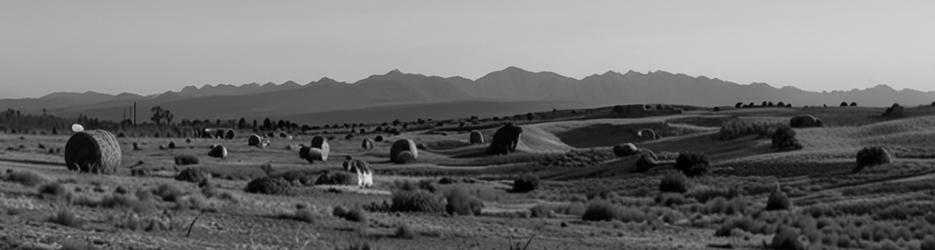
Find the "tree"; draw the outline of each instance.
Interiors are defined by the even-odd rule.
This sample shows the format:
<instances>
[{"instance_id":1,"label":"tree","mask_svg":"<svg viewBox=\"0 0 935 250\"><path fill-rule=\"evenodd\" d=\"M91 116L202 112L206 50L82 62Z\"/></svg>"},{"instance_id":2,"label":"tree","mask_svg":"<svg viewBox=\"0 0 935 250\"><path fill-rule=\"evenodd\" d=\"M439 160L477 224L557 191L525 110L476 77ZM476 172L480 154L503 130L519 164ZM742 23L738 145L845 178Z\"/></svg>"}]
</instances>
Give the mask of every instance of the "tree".
<instances>
[{"instance_id":1,"label":"tree","mask_svg":"<svg viewBox=\"0 0 935 250\"><path fill-rule=\"evenodd\" d=\"M157 106L155 106L151 108L152 117L150 118L156 125L160 125L162 120L164 119L164 111L161 107Z\"/></svg>"},{"instance_id":2,"label":"tree","mask_svg":"<svg viewBox=\"0 0 935 250\"><path fill-rule=\"evenodd\" d=\"M268 118L266 118L263 123L263 125L262 129L264 130L268 130L272 128L272 123L270 119Z\"/></svg>"},{"instance_id":3,"label":"tree","mask_svg":"<svg viewBox=\"0 0 935 250\"><path fill-rule=\"evenodd\" d=\"M849 105L852 107L857 107L857 103L855 102L853 102Z\"/></svg>"},{"instance_id":4,"label":"tree","mask_svg":"<svg viewBox=\"0 0 935 250\"><path fill-rule=\"evenodd\" d=\"M240 118L240 119L237 126L240 129L242 129L246 128L247 124L246 120L244 118Z\"/></svg>"},{"instance_id":5,"label":"tree","mask_svg":"<svg viewBox=\"0 0 935 250\"><path fill-rule=\"evenodd\" d=\"M845 107L849 106L847 102L845 101L846 102L842 102L840 105L840 107Z\"/></svg>"},{"instance_id":6,"label":"tree","mask_svg":"<svg viewBox=\"0 0 935 250\"><path fill-rule=\"evenodd\" d=\"M735 108L742 108L744 104L742 102L738 102L735 104Z\"/></svg>"}]
</instances>

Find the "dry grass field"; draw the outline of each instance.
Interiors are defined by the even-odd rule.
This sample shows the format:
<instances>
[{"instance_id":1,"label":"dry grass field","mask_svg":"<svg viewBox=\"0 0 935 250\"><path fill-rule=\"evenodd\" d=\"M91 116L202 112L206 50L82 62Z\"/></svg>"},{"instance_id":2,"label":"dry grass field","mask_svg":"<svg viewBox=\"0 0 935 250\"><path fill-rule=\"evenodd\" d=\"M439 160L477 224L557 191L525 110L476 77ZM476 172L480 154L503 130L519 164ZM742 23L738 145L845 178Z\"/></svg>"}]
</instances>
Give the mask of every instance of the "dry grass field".
<instances>
[{"instance_id":1,"label":"dry grass field","mask_svg":"<svg viewBox=\"0 0 935 250\"><path fill-rule=\"evenodd\" d=\"M444 127L410 130L397 135L387 134L369 150L361 147L362 140L379 134L358 135L348 139L334 134L327 161L310 162L299 158L300 144L309 145L314 134L272 139L266 149L247 145L249 131L239 131L234 139L119 137L123 161L114 175L69 172L64 163L65 146L70 135L0 134L0 249L674 249L744 248L748 249L935 249L935 107L907 108L904 117L882 118L883 108L745 108L718 111L692 110L680 114L637 118L607 118L560 110L555 117L524 122L517 151L508 155L486 156L487 144L469 144L468 130ZM800 149L778 150L772 146L777 124L789 124L790 118L808 113L824 121L824 127L793 128ZM355 179L340 181L345 157L366 161L374 172L372 188L357 187ZM855 171L857 151L869 146L885 147L893 160ZM418 158L400 165L390 161L390 146L398 139L410 139L419 145ZM638 148L651 150L662 163L643 170L641 155L616 156L613 146L633 142ZM264 178L281 180L272 194L248 192L248 182ZM724 124L768 124L724 139ZM492 121L474 125L490 142L500 122ZM208 157L211 144L225 145L230 155L225 158ZM176 156L195 156L197 164L176 165ZM657 133L658 139L637 136L635 132L649 127ZM683 157L694 168L704 168L702 174L682 170ZM687 160L693 154L704 155L708 162ZM200 172L192 183L189 172Z\"/></svg>"}]
</instances>

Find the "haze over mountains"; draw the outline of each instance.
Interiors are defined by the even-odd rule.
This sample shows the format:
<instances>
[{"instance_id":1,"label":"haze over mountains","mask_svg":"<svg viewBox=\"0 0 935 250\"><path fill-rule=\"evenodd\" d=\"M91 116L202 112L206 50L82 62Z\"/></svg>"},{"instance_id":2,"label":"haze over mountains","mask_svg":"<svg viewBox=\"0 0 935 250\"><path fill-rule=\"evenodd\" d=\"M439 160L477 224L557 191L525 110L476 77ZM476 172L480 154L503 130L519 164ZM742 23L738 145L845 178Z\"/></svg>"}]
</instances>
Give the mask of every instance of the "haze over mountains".
<instances>
[{"instance_id":1,"label":"haze over mountains","mask_svg":"<svg viewBox=\"0 0 935 250\"><path fill-rule=\"evenodd\" d=\"M44 108L48 114L74 118L82 114L103 119L121 120L135 101L138 105L138 121L148 120L150 107L160 106L173 112L177 121L183 119L261 119L267 117L313 124L344 122L375 122L397 119L433 118L440 119L463 117L473 115L486 116L516 114L526 112L632 103L665 103L707 106L731 106L737 102L780 101L797 105L836 105L842 101L855 102L862 106L888 106L895 102L908 106L932 103L935 99L935 92L924 92L910 89L896 90L883 84L868 89L826 92L811 92L792 87L777 88L764 83L742 84L701 76L697 77L660 71L644 73L631 71L624 73L610 71L578 79L571 78L550 72L531 72L515 67L509 67L473 80L461 77L442 77L405 73L395 70L382 75L375 75L353 83L340 82L327 78L301 85L291 81L282 84L210 85L199 87L189 86L180 90L145 96L127 93L114 95L93 92L77 93L54 93L38 98L0 100L0 109L13 108L27 113L40 114Z\"/></svg>"}]
</instances>

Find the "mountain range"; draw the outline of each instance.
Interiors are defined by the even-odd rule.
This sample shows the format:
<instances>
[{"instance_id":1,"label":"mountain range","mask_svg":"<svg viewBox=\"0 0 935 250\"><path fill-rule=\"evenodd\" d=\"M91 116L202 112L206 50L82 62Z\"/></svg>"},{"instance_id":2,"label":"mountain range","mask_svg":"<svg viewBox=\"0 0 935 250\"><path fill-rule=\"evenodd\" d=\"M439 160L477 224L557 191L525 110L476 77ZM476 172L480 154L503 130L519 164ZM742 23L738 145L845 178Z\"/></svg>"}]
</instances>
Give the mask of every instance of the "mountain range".
<instances>
[{"instance_id":1,"label":"mountain range","mask_svg":"<svg viewBox=\"0 0 935 250\"><path fill-rule=\"evenodd\" d=\"M516 67L508 67L473 80L461 77L443 77L409 73L394 70L382 75L376 75L351 83L325 78L302 85L291 81L280 84L268 83L264 84L187 86L180 90L151 95L125 93L113 95L94 92L74 93L53 93L39 98L7 99L0 100L0 109L12 108L27 113L39 114L43 112L53 115L68 117L83 115L110 120L119 120L125 117L134 103L138 104L138 120L146 121L151 107L158 106L173 111L177 121L183 119L262 119L267 117L275 119L291 119L299 123L318 124L348 122L381 122L389 118L404 119L428 118L445 119L475 115L482 116L509 115L526 112L632 103L665 103L707 106L732 106L738 102L781 101L795 105L836 105L842 101L855 102L862 106L888 106L897 102L903 105L929 104L935 100L935 93L908 89L896 90L886 85L878 85L870 88L827 92L813 92L791 87L778 88L764 83L741 84L703 76L691 76L660 71L643 73L632 71L622 73L610 71L577 79L550 72L532 72Z\"/></svg>"}]
</instances>

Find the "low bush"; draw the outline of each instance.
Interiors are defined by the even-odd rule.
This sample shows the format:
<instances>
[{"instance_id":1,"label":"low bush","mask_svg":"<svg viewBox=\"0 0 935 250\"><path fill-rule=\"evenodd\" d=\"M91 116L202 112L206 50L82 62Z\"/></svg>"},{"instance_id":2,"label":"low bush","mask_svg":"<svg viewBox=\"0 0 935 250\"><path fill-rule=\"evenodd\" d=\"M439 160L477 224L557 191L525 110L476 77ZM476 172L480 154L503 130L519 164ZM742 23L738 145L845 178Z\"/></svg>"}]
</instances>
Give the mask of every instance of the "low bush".
<instances>
[{"instance_id":1,"label":"low bush","mask_svg":"<svg viewBox=\"0 0 935 250\"><path fill-rule=\"evenodd\" d=\"M175 165L180 166L190 165L199 164L199 160L196 156L190 155L179 155L181 156L176 156L174 159Z\"/></svg>"},{"instance_id":2,"label":"low bush","mask_svg":"<svg viewBox=\"0 0 935 250\"><path fill-rule=\"evenodd\" d=\"M345 207L341 206L337 206L332 210L332 215L342 218L349 221L358 222L367 222L367 215L365 211L360 208L349 209Z\"/></svg>"},{"instance_id":3,"label":"low bush","mask_svg":"<svg viewBox=\"0 0 935 250\"><path fill-rule=\"evenodd\" d=\"M788 210L792 205L787 195L778 188L772 192L769 196L766 205L766 210Z\"/></svg>"},{"instance_id":4,"label":"low bush","mask_svg":"<svg viewBox=\"0 0 935 250\"><path fill-rule=\"evenodd\" d=\"M48 220L51 222L62 225L76 228L80 228L84 225L85 221L77 216L69 209L65 208L66 209L61 209L53 216Z\"/></svg>"},{"instance_id":5,"label":"low bush","mask_svg":"<svg viewBox=\"0 0 935 250\"><path fill-rule=\"evenodd\" d=\"M597 200L590 203L581 218L586 221L602 221L619 220L625 222L638 222L645 221L647 216L643 211L637 209L615 205L603 200Z\"/></svg>"},{"instance_id":6,"label":"low bush","mask_svg":"<svg viewBox=\"0 0 935 250\"><path fill-rule=\"evenodd\" d=\"M163 201L173 202L177 201L179 197L186 195L186 192L185 192L176 186L169 184L163 183L165 184L160 184L157 188L152 191L152 194L156 196L156 197L160 197Z\"/></svg>"},{"instance_id":7,"label":"low bush","mask_svg":"<svg viewBox=\"0 0 935 250\"><path fill-rule=\"evenodd\" d=\"M293 213L281 214L279 217L283 219L286 219L298 221L310 223L313 223L317 215L311 210L307 208L297 208Z\"/></svg>"},{"instance_id":8,"label":"low bush","mask_svg":"<svg viewBox=\"0 0 935 250\"><path fill-rule=\"evenodd\" d=\"M664 176L661 180L659 187L659 192L667 192L684 193L688 191L688 181L684 174L676 173L674 174L668 174Z\"/></svg>"},{"instance_id":9,"label":"low bush","mask_svg":"<svg viewBox=\"0 0 935 250\"><path fill-rule=\"evenodd\" d=\"M534 190L538 188L539 184L539 180L538 176L533 175L529 174L525 174L514 178L513 182L512 191L520 193L529 192Z\"/></svg>"},{"instance_id":10,"label":"low bush","mask_svg":"<svg viewBox=\"0 0 935 250\"><path fill-rule=\"evenodd\" d=\"M447 203L446 208L447 213L454 215L480 215L485 203L473 196L465 189L461 187L456 187L448 192L446 196Z\"/></svg>"},{"instance_id":11,"label":"low bush","mask_svg":"<svg viewBox=\"0 0 935 250\"><path fill-rule=\"evenodd\" d=\"M743 119L735 119L724 122L719 131L715 136L718 140L730 140L745 136L752 135L766 136L770 134L778 127L784 125L780 123L773 123L754 121Z\"/></svg>"},{"instance_id":12,"label":"low bush","mask_svg":"<svg viewBox=\"0 0 935 250\"><path fill-rule=\"evenodd\" d=\"M694 199L701 203L705 203L715 198L722 197L729 200L739 196L741 191L737 187L725 188L700 187L691 190L685 195Z\"/></svg>"},{"instance_id":13,"label":"low bush","mask_svg":"<svg viewBox=\"0 0 935 250\"><path fill-rule=\"evenodd\" d=\"M793 128L800 128L817 127L821 127L824 125L822 120L814 116L810 115L799 115L801 116L796 116L790 119L790 123L789 126Z\"/></svg>"},{"instance_id":14,"label":"low bush","mask_svg":"<svg viewBox=\"0 0 935 250\"><path fill-rule=\"evenodd\" d=\"M318 176L315 182L315 185L351 185L356 184L356 180L355 176L347 172L339 171L327 171Z\"/></svg>"},{"instance_id":15,"label":"low bush","mask_svg":"<svg viewBox=\"0 0 935 250\"><path fill-rule=\"evenodd\" d=\"M554 209L552 206L544 205L545 204L540 204L530 208L530 216L534 218L549 218L554 217L555 214Z\"/></svg>"},{"instance_id":16,"label":"low bush","mask_svg":"<svg viewBox=\"0 0 935 250\"><path fill-rule=\"evenodd\" d=\"M803 148L801 144L796 138L796 132L791 127L783 125L777 128L774 132L771 137L772 143L772 147L777 150L783 150L781 151L792 150L797 150Z\"/></svg>"},{"instance_id":17,"label":"low bush","mask_svg":"<svg viewBox=\"0 0 935 250\"><path fill-rule=\"evenodd\" d=\"M291 183L281 177L276 177L264 176L266 177L261 177L251 180L247 185L244 192L253 193L265 194L278 195L287 194L291 193L292 189Z\"/></svg>"},{"instance_id":18,"label":"low bush","mask_svg":"<svg viewBox=\"0 0 935 250\"><path fill-rule=\"evenodd\" d=\"M892 162L892 158L889 152L885 148L881 147L865 147L858 152L856 158L857 163L855 168L852 172L856 173L867 167L891 163Z\"/></svg>"},{"instance_id":19,"label":"low bush","mask_svg":"<svg viewBox=\"0 0 935 250\"><path fill-rule=\"evenodd\" d=\"M58 182L54 182L41 185L38 190L39 194L42 199L59 201L70 202L72 199L72 194L63 184Z\"/></svg>"},{"instance_id":20,"label":"low bush","mask_svg":"<svg viewBox=\"0 0 935 250\"><path fill-rule=\"evenodd\" d=\"M675 168L680 171L684 174L689 177L694 177L703 175L707 172L710 165L708 158L706 155L699 153L681 153L676 160Z\"/></svg>"},{"instance_id":21,"label":"low bush","mask_svg":"<svg viewBox=\"0 0 935 250\"><path fill-rule=\"evenodd\" d=\"M200 183L206 180L211 178L211 174L205 170L201 168L186 168L179 172L175 177L176 180L189 182L196 183Z\"/></svg>"},{"instance_id":22,"label":"low bush","mask_svg":"<svg viewBox=\"0 0 935 250\"><path fill-rule=\"evenodd\" d=\"M393 193L392 200L391 210L399 212L422 212L433 213L445 211L445 206L439 197L434 194L424 191L418 190L420 191L398 191Z\"/></svg>"},{"instance_id":23,"label":"low bush","mask_svg":"<svg viewBox=\"0 0 935 250\"><path fill-rule=\"evenodd\" d=\"M773 249L804 250L805 246L803 242L799 241L799 233L793 228L786 226L781 226L776 233L773 238L771 242L770 247Z\"/></svg>"},{"instance_id":24,"label":"low bush","mask_svg":"<svg viewBox=\"0 0 935 250\"><path fill-rule=\"evenodd\" d=\"M891 107L887 108L883 114L881 115L884 117L892 118L896 118L903 117L904 115L904 107L903 107L897 103L894 103Z\"/></svg>"},{"instance_id":25,"label":"low bush","mask_svg":"<svg viewBox=\"0 0 935 250\"><path fill-rule=\"evenodd\" d=\"M394 234L396 238L407 239L414 239L416 235L414 231L409 225L405 224L398 225Z\"/></svg>"},{"instance_id":26,"label":"low bush","mask_svg":"<svg viewBox=\"0 0 935 250\"><path fill-rule=\"evenodd\" d=\"M433 193L438 190L438 186L436 182L431 179L422 179L417 182L405 180L395 180L393 183L393 189L399 191L411 191L424 190Z\"/></svg>"},{"instance_id":27,"label":"low bush","mask_svg":"<svg viewBox=\"0 0 935 250\"><path fill-rule=\"evenodd\" d=\"M15 172L10 172L4 176L3 175L3 180L10 182L14 182L26 186L33 187L44 183L48 181L45 177L39 174L29 171L13 171Z\"/></svg>"}]
</instances>

